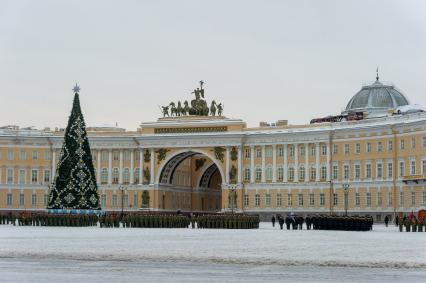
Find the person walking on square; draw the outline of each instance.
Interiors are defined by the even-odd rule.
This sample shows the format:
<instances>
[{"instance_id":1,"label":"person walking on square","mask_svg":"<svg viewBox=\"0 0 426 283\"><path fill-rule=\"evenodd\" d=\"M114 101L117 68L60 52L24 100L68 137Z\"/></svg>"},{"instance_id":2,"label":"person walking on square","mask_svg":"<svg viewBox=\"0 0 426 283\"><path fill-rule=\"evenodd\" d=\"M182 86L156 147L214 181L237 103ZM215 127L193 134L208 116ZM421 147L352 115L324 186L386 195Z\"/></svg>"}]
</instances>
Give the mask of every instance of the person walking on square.
<instances>
[{"instance_id":1,"label":"person walking on square","mask_svg":"<svg viewBox=\"0 0 426 283\"><path fill-rule=\"evenodd\" d=\"M386 228L387 226L388 228L389 217L386 215L384 220Z\"/></svg>"},{"instance_id":2,"label":"person walking on square","mask_svg":"<svg viewBox=\"0 0 426 283\"><path fill-rule=\"evenodd\" d=\"M274 215L272 217L272 226L275 227L275 223L276 219Z\"/></svg>"},{"instance_id":3,"label":"person walking on square","mask_svg":"<svg viewBox=\"0 0 426 283\"><path fill-rule=\"evenodd\" d=\"M280 227L281 231L282 229L283 231L284 219L282 216L278 216L278 220Z\"/></svg>"}]
</instances>

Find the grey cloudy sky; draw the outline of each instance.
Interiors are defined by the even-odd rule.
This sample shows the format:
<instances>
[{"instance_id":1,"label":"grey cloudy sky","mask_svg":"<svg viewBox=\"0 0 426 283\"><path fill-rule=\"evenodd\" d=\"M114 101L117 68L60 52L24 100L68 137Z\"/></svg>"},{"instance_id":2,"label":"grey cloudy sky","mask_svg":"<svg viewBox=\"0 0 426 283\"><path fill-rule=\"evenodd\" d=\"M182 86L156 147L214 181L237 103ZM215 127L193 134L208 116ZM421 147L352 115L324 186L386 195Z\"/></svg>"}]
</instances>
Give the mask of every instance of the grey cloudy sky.
<instances>
[{"instance_id":1,"label":"grey cloudy sky","mask_svg":"<svg viewBox=\"0 0 426 283\"><path fill-rule=\"evenodd\" d=\"M77 80L82 88L81 99L87 125L116 124L134 131L142 121L154 121L160 116L158 106L172 101L192 99L191 92L202 78L205 82L207 100L215 99L224 103L226 116L245 120L251 127L263 120L271 122L280 119L288 119L291 124L308 123L311 118L340 113L352 95L358 91L363 83L373 81L378 64L382 81L391 81L413 102L426 106L426 55L426 1L160 1L44 1L0 0L0 74L1 96L0 125L65 127L72 101L72 86Z\"/></svg>"}]
</instances>

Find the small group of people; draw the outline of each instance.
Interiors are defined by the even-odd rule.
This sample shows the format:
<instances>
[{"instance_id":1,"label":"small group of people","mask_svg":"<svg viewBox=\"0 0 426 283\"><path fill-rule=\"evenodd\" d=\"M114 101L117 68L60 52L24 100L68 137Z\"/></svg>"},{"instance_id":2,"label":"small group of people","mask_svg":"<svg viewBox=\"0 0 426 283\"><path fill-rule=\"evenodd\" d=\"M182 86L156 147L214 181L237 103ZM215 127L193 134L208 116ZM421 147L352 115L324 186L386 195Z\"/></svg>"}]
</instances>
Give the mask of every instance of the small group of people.
<instances>
[{"instance_id":1,"label":"small group of people","mask_svg":"<svg viewBox=\"0 0 426 283\"><path fill-rule=\"evenodd\" d=\"M426 219L423 217L418 217L418 218L412 213L407 216L406 215L401 218L398 216L396 216L395 221L395 225L399 227L399 231L403 233L403 227L405 227L405 231L408 232L423 232L423 230L425 230L426 233L426 229L424 229L426 227Z\"/></svg>"},{"instance_id":2,"label":"small group of people","mask_svg":"<svg viewBox=\"0 0 426 283\"><path fill-rule=\"evenodd\" d=\"M316 230L334 230L357 231L368 231L372 230L373 222L373 218L370 216L348 216L326 215L307 215L305 218L301 216L292 214L286 216L285 218L279 214L277 216L273 215L271 220L274 228L277 220L281 230L286 223L286 229L301 230L303 229L303 223L306 223L306 229L309 230L313 229Z\"/></svg>"}]
</instances>

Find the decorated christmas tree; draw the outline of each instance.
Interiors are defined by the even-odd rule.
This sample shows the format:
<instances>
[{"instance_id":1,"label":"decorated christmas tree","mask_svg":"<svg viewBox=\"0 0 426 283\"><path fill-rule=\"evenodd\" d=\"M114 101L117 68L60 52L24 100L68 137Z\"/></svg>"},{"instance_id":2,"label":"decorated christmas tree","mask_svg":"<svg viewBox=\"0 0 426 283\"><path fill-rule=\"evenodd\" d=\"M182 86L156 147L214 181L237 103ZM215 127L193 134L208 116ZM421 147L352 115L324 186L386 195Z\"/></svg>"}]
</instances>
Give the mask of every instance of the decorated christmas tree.
<instances>
[{"instance_id":1,"label":"decorated christmas tree","mask_svg":"<svg viewBox=\"0 0 426 283\"><path fill-rule=\"evenodd\" d=\"M83 115L80 108L79 95L80 88L76 85L73 89L75 94L71 113L65 133L64 140L56 170L56 176L53 182L49 200L48 209L67 209L96 210L100 209L99 199L89 143L87 136Z\"/></svg>"}]
</instances>

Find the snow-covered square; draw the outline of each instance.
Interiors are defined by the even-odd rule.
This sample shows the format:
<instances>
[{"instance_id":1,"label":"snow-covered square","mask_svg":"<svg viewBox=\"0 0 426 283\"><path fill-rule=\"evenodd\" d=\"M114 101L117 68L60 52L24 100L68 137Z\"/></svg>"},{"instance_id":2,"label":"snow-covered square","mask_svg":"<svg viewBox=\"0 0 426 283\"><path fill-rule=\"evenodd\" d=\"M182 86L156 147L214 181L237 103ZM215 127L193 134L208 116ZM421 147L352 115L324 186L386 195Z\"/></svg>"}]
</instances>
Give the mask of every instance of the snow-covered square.
<instances>
[{"instance_id":1,"label":"snow-covered square","mask_svg":"<svg viewBox=\"0 0 426 283\"><path fill-rule=\"evenodd\" d=\"M22 227L7 225L0 226L0 281L5 282L77 282L123 282L201 282L258 282L263 281L322 282L326 281L339 282L375 282L386 281L421 282L426 276L426 232L399 233L395 226L374 225L373 231L361 232L302 230L280 230L269 223L261 223L259 230L160 229L117 228L105 229L94 227L81 228L59 227Z\"/></svg>"}]
</instances>

